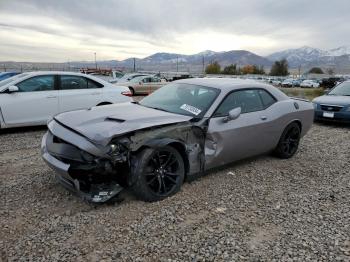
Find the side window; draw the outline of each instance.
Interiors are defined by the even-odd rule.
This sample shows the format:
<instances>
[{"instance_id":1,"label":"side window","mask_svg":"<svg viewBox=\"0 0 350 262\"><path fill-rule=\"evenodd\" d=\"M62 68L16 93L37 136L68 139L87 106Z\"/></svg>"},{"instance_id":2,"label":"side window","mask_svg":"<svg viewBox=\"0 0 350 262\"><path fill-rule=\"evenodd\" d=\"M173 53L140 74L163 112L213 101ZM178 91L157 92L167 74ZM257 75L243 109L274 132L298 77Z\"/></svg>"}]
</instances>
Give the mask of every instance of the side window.
<instances>
[{"instance_id":1,"label":"side window","mask_svg":"<svg viewBox=\"0 0 350 262\"><path fill-rule=\"evenodd\" d=\"M260 89L259 91L258 89L258 92L261 98L262 102L264 106L264 108L267 108L276 102L276 99L274 97L264 90Z\"/></svg>"},{"instance_id":2,"label":"side window","mask_svg":"<svg viewBox=\"0 0 350 262\"><path fill-rule=\"evenodd\" d=\"M94 81L90 79L87 79L88 83L88 87L89 89L94 88L102 88L103 86L102 84Z\"/></svg>"},{"instance_id":3,"label":"side window","mask_svg":"<svg viewBox=\"0 0 350 262\"><path fill-rule=\"evenodd\" d=\"M86 89L87 87L87 81L84 77L76 76L65 75L61 76L61 90L65 90L80 89Z\"/></svg>"},{"instance_id":4,"label":"side window","mask_svg":"<svg viewBox=\"0 0 350 262\"><path fill-rule=\"evenodd\" d=\"M215 116L217 117L222 116L226 116L230 110L235 109L233 108L241 107L241 114L246 113L264 110L264 106L258 92L259 90L250 89L248 90L242 90L234 92L228 95L216 111L214 115Z\"/></svg>"},{"instance_id":5,"label":"side window","mask_svg":"<svg viewBox=\"0 0 350 262\"><path fill-rule=\"evenodd\" d=\"M43 76L38 76L27 79L21 82L16 85L18 88L20 92L26 92L45 91L50 91L55 89L54 86L54 76L52 75L47 75Z\"/></svg>"}]
</instances>

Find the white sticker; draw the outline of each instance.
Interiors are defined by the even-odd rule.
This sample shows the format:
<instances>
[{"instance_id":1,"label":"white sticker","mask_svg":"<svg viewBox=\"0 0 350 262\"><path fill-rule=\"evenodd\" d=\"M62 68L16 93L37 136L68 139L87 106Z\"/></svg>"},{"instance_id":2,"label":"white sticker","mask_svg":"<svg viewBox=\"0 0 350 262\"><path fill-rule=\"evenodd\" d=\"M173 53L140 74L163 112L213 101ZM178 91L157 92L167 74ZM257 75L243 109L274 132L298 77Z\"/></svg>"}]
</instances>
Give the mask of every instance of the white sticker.
<instances>
[{"instance_id":1,"label":"white sticker","mask_svg":"<svg viewBox=\"0 0 350 262\"><path fill-rule=\"evenodd\" d=\"M184 104L180 107L180 108L193 114L197 116L198 115L201 113L201 110L197 108L190 105Z\"/></svg>"}]
</instances>

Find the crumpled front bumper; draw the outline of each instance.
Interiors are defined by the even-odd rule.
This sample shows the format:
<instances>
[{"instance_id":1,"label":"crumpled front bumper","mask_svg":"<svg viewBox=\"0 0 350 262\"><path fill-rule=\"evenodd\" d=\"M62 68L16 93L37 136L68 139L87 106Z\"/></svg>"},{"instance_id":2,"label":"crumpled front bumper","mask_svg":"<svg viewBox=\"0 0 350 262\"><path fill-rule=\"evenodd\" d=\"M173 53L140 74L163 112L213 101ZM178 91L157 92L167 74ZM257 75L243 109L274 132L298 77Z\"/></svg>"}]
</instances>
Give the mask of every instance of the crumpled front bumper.
<instances>
[{"instance_id":1,"label":"crumpled front bumper","mask_svg":"<svg viewBox=\"0 0 350 262\"><path fill-rule=\"evenodd\" d=\"M77 194L84 199L90 202L100 203L108 201L122 191L123 188L118 184L114 183L107 185L94 185L89 192L83 192L81 189L81 183L78 179L74 179L70 174L71 164L66 163L58 159L57 155L64 154L66 148L63 148L67 145L61 145L53 142L53 136L52 132L53 126L51 126L48 132L43 136L41 146L41 151L43 160L47 163L49 167L55 171L55 176L59 183L69 190Z\"/></svg>"}]
</instances>

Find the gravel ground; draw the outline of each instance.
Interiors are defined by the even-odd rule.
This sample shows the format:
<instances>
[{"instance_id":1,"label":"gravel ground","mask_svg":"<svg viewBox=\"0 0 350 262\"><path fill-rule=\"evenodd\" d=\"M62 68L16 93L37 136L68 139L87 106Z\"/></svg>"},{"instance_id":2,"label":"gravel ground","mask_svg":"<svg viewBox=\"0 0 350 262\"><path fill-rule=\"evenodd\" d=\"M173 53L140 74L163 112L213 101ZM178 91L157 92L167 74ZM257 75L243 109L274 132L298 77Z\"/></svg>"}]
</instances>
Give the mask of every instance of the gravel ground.
<instances>
[{"instance_id":1,"label":"gravel ground","mask_svg":"<svg viewBox=\"0 0 350 262\"><path fill-rule=\"evenodd\" d=\"M350 127L345 127L316 124L302 141L298 154L290 160L280 160L267 155L240 162L209 174L191 183L185 183L181 191L172 197L158 203L145 203L134 199L128 191L123 193L124 201L111 205L93 205L86 203L59 186L53 178L53 173L41 159L39 145L45 129L17 130L0 134L0 189L2 206L0 210L0 260L39 261L206 261L235 261L239 260L260 261L311 261L350 261Z\"/></svg>"}]
</instances>

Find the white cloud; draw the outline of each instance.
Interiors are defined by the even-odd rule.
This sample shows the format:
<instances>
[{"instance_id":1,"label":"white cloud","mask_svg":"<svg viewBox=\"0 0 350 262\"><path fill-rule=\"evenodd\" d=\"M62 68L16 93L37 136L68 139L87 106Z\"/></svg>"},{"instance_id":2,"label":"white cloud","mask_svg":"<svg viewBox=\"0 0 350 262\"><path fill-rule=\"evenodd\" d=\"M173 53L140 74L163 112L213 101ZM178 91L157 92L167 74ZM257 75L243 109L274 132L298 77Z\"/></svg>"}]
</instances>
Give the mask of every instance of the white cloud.
<instances>
[{"instance_id":1,"label":"white cloud","mask_svg":"<svg viewBox=\"0 0 350 262\"><path fill-rule=\"evenodd\" d=\"M156 52L196 53L208 49L219 51L237 49L245 49L264 55L276 50L307 45L323 48L330 48L348 44L350 37L347 33L350 20L348 13L350 2L346 0L308 2L300 0L289 1L271 0L248 0L244 1L218 0L205 1L199 0L154 0L142 1L130 0L80 1L62 0L58 1L48 0L0 0L0 60L39 61L92 60L95 51L100 59L123 59L129 57L143 57Z\"/></svg>"}]
</instances>

